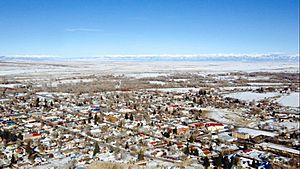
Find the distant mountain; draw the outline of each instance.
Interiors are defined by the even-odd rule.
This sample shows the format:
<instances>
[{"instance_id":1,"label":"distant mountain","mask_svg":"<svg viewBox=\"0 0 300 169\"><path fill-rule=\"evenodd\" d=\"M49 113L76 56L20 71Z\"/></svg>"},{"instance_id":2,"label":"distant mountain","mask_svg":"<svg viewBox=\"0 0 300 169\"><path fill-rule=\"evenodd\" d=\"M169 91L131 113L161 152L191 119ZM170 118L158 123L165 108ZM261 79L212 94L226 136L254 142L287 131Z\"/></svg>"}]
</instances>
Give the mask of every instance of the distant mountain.
<instances>
[{"instance_id":1,"label":"distant mountain","mask_svg":"<svg viewBox=\"0 0 300 169\"><path fill-rule=\"evenodd\" d=\"M21 61L48 61L61 60L65 60L65 58L54 56L43 56L35 55L37 56L33 55L25 55L23 56L0 56L0 63L1 61L3 62L16 61L14 62Z\"/></svg>"},{"instance_id":2,"label":"distant mountain","mask_svg":"<svg viewBox=\"0 0 300 169\"><path fill-rule=\"evenodd\" d=\"M295 61L299 61L299 55L284 55L274 54L271 54L267 55L172 55L154 56L156 55L150 56L145 55L143 56L138 55L134 56L128 56L130 55L122 56L117 56L119 55L113 56L107 56L103 57L107 60L120 61Z\"/></svg>"},{"instance_id":3,"label":"distant mountain","mask_svg":"<svg viewBox=\"0 0 300 169\"><path fill-rule=\"evenodd\" d=\"M264 61L264 62L268 61L272 62L273 61L280 61L299 62L299 55L295 55L273 54L203 54L181 55L170 55L166 54L164 55L111 55L92 57L66 57L50 56L36 55L30 56L32 55L16 56L0 56L0 61L71 61L69 60L76 61L86 60L111 61L121 61L144 62L151 62L156 61L154 62L165 61L240 61L259 62Z\"/></svg>"}]
</instances>

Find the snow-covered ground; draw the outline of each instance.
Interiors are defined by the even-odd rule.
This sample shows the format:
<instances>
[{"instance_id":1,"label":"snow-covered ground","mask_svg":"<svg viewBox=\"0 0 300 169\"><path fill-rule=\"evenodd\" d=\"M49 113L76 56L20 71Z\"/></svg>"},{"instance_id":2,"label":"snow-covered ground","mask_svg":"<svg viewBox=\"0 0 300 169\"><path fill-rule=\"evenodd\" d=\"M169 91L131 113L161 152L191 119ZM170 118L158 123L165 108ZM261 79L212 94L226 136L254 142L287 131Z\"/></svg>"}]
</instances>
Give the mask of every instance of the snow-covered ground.
<instances>
[{"instance_id":1,"label":"snow-covered ground","mask_svg":"<svg viewBox=\"0 0 300 169\"><path fill-rule=\"evenodd\" d=\"M289 130L298 129L300 128L300 126L299 122L282 122L278 124L285 127Z\"/></svg>"},{"instance_id":2,"label":"snow-covered ground","mask_svg":"<svg viewBox=\"0 0 300 169\"><path fill-rule=\"evenodd\" d=\"M37 92L36 94L41 96L48 97L53 97L54 95L61 96L66 96L73 95L69 93L55 92Z\"/></svg>"},{"instance_id":3,"label":"snow-covered ground","mask_svg":"<svg viewBox=\"0 0 300 169\"><path fill-rule=\"evenodd\" d=\"M254 90L259 88L260 87L252 86L238 86L234 87L220 87L219 89L223 91L227 91L238 90Z\"/></svg>"},{"instance_id":4,"label":"snow-covered ground","mask_svg":"<svg viewBox=\"0 0 300 169\"><path fill-rule=\"evenodd\" d=\"M284 95L276 100L278 103L284 106L297 107L299 107L300 105L299 94L300 96L299 92L293 92L293 93L286 95Z\"/></svg>"},{"instance_id":5,"label":"snow-covered ground","mask_svg":"<svg viewBox=\"0 0 300 169\"><path fill-rule=\"evenodd\" d=\"M41 169L54 168L58 168L64 166L65 166L71 161L71 157L65 157L61 159L55 159L51 160L49 164L37 166L38 167L33 167L36 169Z\"/></svg>"},{"instance_id":6,"label":"snow-covered ground","mask_svg":"<svg viewBox=\"0 0 300 169\"><path fill-rule=\"evenodd\" d=\"M87 82L91 82L95 80L96 79L68 79L66 80L62 80L56 81L51 83L51 86L56 87L60 84L70 84L74 83Z\"/></svg>"},{"instance_id":7,"label":"snow-covered ground","mask_svg":"<svg viewBox=\"0 0 300 169\"><path fill-rule=\"evenodd\" d=\"M284 106L294 107L298 107L300 106L299 95L300 95L299 92L295 92L288 94L281 94L277 92L255 93L257 92L244 91L246 92L240 92L225 94L224 97L228 97L237 99L245 101L254 101L252 100L259 101L268 98L275 97L279 97L279 98L275 100L275 101Z\"/></svg>"},{"instance_id":8,"label":"snow-covered ground","mask_svg":"<svg viewBox=\"0 0 300 169\"><path fill-rule=\"evenodd\" d=\"M204 110L208 110L208 113L204 115L206 116L206 117L214 120L218 122L226 124L235 125L249 126L253 123L251 122L255 122L255 119L252 118L252 119L245 118L245 115L243 111L241 110L234 110L222 109L210 108L208 109L202 109Z\"/></svg>"},{"instance_id":9,"label":"snow-covered ground","mask_svg":"<svg viewBox=\"0 0 300 169\"><path fill-rule=\"evenodd\" d=\"M166 83L167 82L160 81L149 81L150 84L152 84L165 85Z\"/></svg>"},{"instance_id":10,"label":"snow-covered ground","mask_svg":"<svg viewBox=\"0 0 300 169\"><path fill-rule=\"evenodd\" d=\"M189 79L173 79L174 82L184 82L188 80Z\"/></svg>"},{"instance_id":11,"label":"snow-covered ground","mask_svg":"<svg viewBox=\"0 0 300 169\"><path fill-rule=\"evenodd\" d=\"M249 85L254 86L279 86L283 84L281 83L248 83Z\"/></svg>"},{"instance_id":12,"label":"snow-covered ground","mask_svg":"<svg viewBox=\"0 0 300 169\"><path fill-rule=\"evenodd\" d=\"M0 84L0 87L7 88L14 88L20 86L22 86L22 84Z\"/></svg>"},{"instance_id":13,"label":"snow-covered ground","mask_svg":"<svg viewBox=\"0 0 300 169\"><path fill-rule=\"evenodd\" d=\"M238 128L237 131L239 132L248 133L250 136L255 137L261 135L263 135L271 137L277 136L278 134L266 131L253 129L247 128Z\"/></svg>"},{"instance_id":14,"label":"snow-covered ground","mask_svg":"<svg viewBox=\"0 0 300 169\"><path fill-rule=\"evenodd\" d=\"M221 73L236 72L240 71L247 72L299 72L299 62L260 62L218 61L220 62L212 61L182 61L178 62L174 61L165 61L153 62L149 61L145 62L110 62L99 60L86 59L84 60L59 60L54 61L50 60L46 61L16 61L4 63L0 63L0 75L14 75L15 77L20 76L39 76L43 78L47 78L60 77L74 75L90 75L99 73L106 74L110 73L115 74L123 74L127 76L139 78L148 77L153 77L169 75L171 73L186 72L202 74Z\"/></svg>"},{"instance_id":15,"label":"snow-covered ground","mask_svg":"<svg viewBox=\"0 0 300 169\"><path fill-rule=\"evenodd\" d=\"M167 76L170 74L162 73L154 73L156 72L152 73L145 73L142 72L138 73L132 73L124 74L128 77L141 78L156 77L163 76Z\"/></svg>"},{"instance_id":16,"label":"snow-covered ground","mask_svg":"<svg viewBox=\"0 0 300 169\"><path fill-rule=\"evenodd\" d=\"M291 130L299 129L300 125L299 122L295 121L293 122L289 121L291 122L279 122L273 119L272 119L262 122L259 123L266 126L268 126L268 129L273 130L281 131L286 129L286 130L290 131Z\"/></svg>"},{"instance_id":17,"label":"snow-covered ground","mask_svg":"<svg viewBox=\"0 0 300 169\"><path fill-rule=\"evenodd\" d=\"M183 93L191 91L199 91L199 88L155 88L151 89L146 89L148 90L155 91L170 92L174 92Z\"/></svg>"},{"instance_id":18,"label":"snow-covered ground","mask_svg":"<svg viewBox=\"0 0 300 169\"><path fill-rule=\"evenodd\" d=\"M256 76L254 77L244 77L245 79L250 80L256 80L254 81L259 80L269 80L270 78L271 77L260 76Z\"/></svg>"},{"instance_id":19,"label":"snow-covered ground","mask_svg":"<svg viewBox=\"0 0 300 169\"><path fill-rule=\"evenodd\" d=\"M258 101L262 100L266 98L278 96L280 94L276 92L259 93L251 92L246 91L248 92L242 92L232 93L224 95L224 97L228 97L237 99L247 101L254 101L252 100Z\"/></svg>"}]
</instances>

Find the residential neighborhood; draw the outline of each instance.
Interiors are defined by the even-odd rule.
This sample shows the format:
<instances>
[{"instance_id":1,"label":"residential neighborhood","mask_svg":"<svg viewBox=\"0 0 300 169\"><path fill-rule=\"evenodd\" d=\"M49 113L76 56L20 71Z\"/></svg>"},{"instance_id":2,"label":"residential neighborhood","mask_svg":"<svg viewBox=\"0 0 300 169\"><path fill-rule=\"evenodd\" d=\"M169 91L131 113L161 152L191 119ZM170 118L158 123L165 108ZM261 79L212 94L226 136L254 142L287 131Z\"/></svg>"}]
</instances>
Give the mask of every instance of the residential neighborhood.
<instances>
[{"instance_id":1,"label":"residential neighborhood","mask_svg":"<svg viewBox=\"0 0 300 169\"><path fill-rule=\"evenodd\" d=\"M300 164L300 28L300 0L0 0L0 169L300 169Z\"/></svg>"},{"instance_id":2,"label":"residential neighborhood","mask_svg":"<svg viewBox=\"0 0 300 169\"><path fill-rule=\"evenodd\" d=\"M298 168L300 153L299 107L283 106L277 102L271 101L278 99L279 95L286 97L287 93L299 92L299 86L292 85L286 88L279 85L271 88L247 86L249 88L233 87L223 88L218 85L190 88L165 88L164 84L160 84L160 88L153 88L154 84L148 88L135 90L125 89L119 86L113 91L106 91L90 93L66 92L39 92L34 86L20 85L2 85L3 93L0 102L0 142L1 154L0 167L6 168L98 168L102 165L120 166L126 168L231 168L235 166L245 168ZM249 92L253 94L266 94L270 92L279 94L264 99L247 101L230 96L227 94L237 92ZM185 75L180 75L186 78L185 83L192 83ZM177 79L170 82L171 86L177 84ZM61 89L60 85L50 90ZM126 81L126 77L116 78ZM216 78L208 76L207 80Z\"/></svg>"}]
</instances>

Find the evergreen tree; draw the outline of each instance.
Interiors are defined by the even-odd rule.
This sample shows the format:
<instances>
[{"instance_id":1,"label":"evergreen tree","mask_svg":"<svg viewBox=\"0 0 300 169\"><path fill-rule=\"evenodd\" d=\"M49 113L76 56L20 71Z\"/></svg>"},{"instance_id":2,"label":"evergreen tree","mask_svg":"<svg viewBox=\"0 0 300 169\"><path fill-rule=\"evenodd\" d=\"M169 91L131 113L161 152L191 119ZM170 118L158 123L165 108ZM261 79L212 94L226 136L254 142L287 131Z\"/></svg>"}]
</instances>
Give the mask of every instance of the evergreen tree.
<instances>
[{"instance_id":1,"label":"evergreen tree","mask_svg":"<svg viewBox=\"0 0 300 169\"><path fill-rule=\"evenodd\" d=\"M17 163L17 161L14 155L14 153L12 156L10 165L12 166L12 165Z\"/></svg>"},{"instance_id":2,"label":"evergreen tree","mask_svg":"<svg viewBox=\"0 0 300 169\"><path fill-rule=\"evenodd\" d=\"M38 107L39 105L39 100L38 96L35 103L35 107Z\"/></svg>"},{"instance_id":3,"label":"evergreen tree","mask_svg":"<svg viewBox=\"0 0 300 169\"><path fill-rule=\"evenodd\" d=\"M33 152L33 151L30 145L30 142L28 142L25 148L26 153L28 154L32 154Z\"/></svg>"},{"instance_id":4,"label":"evergreen tree","mask_svg":"<svg viewBox=\"0 0 300 169\"><path fill-rule=\"evenodd\" d=\"M244 144L243 146L243 150L247 150L248 148L247 144Z\"/></svg>"},{"instance_id":5,"label":"evergreen tree","mask_svg":"<svg viewBox=\"0 0 300 169\"><path fill-rule=\"evenodd\" d=\"M21 140L23 140L23 136L20 132L18 135L18 138Z\"/></svg>"},{"instance_id":6,"label":"evergreen tree","mask_svg":"<svg viewBox=\"0 0 300 169\"><path fill-rule=\"evenodd\" d=\"M167 131L165 132L161 132L161 133L164 137L169 138L170 136L169 132Z\"/></svg>"},{"instance_id":7,"label":"evergreen tree","mask_svg":"<svg viewBox=\"0 0 300 169\"><path fill-rule=\"evenodd\" d=\"M94 124L97 124L99 119L97 115L98 114L95 114L94 119Z\"/></svg>"},{"instance_id":8,"label":"evergreen tree","mask_svg":"<svg viewBox=\"0 0 300 169\"><path fill-rule=\"evenodd\" d=\"M189 155L190 154L189 147L189 143L187 143L186 146L183 151L185 153L183 154Z\"/></svg>"},{"instance_id":9,"label":"evergreen tree","mask_svg":"<svg viewBox=\"0 0 300 169\"><path fill-rule=\"evenodd\" d=\"M223 162L222 162L224 166L222 167L225 169L231 169L230 162L227 156L224 156L223 158Z\"/></svg>"},{"instance_id":10,"label":"evergreen tree","mask_svg":"<svg viewBox=\"0 0 300 169\"><path fill-rule=\"evenodd\" d=\"M214 162L217 167L218 168L222 168L222 160L223 158L221 152L218 157L214 158Z\"/></svg>"},{"instance_id":11,"label":"evergreen tree","mask_svg":"<svg viewBox=\"0 0 300 169\"><path fill-rule=\"evenodd\" d=\"M98 117L97 114L95 114L94 119L94 121L98 121Z\"/></svg>"},{"instance_id":12,"label":"evergreen tree","mask_svg":"<svg viewBox=\"0 0 300 169\"><path fill-rule=\"evenodd\" d=\"M95 156L98 152L99 154L100 150L99 146L97 142L96 141L94 147L93 156Z\"/></svg>"},{"instance_id":13,"label":"evergreen tree","mask_svg":"<svg viewBox=\"0 0 300 169\"><path fill-rule=\"evenodd\" d=\"M194 139L193 135L191 135L188 141L191 143L193 143L195 139Z\"/></svg>"},{"instance_id":14,"label":"evergreen tree","mask_svg":"<svg viewBox=\"0 0 300 169\"><path fill-rule=\"evenodd\" d=\"M130 117L129 117L132 122L134 120L133 115L134 114L130 114Z\"/></svg>"},{"instance_id":15,"label":"evergreen tree","mask_svg":"<svg viewBox=\"0 0 300 169\"><path fill-rule=\"evenodd\" d=\"M125 118L126 120L130 117L128 117L128 113L125 114Z\"/></svg>"},{"instance_id":16,"label":"evergreen tree","mask_svg":"<svg viewBox=\"0 0 300 169\"><path fill-rule=\"evenodd\" d=\"M125 148L125 149L129 149L128 141L127 143L126 141Z\"/></svg>"},{"instance_id":17,"label":"evergreen tree","mask_svg":"<svg viewBox=\"0 0 300 169\"><path fill-rule=\"evenodd\" d=\"M177 129L176 126L173 130L173 134L177 134Z\"/></svg>"},{"instance_id":18,"label":"evergreen tree","mask_svg":"<svg viewBox=\"0 0 300 169\"><path fill-rule=\"evenodd\" d=\"M153 115L157 114L156 113L156 110L154 108Z\"/></svg>"},{"instance_id":19,"label":"evergreen tree","mask_svg":"<svg viewBox=\"0 0 300 169\"><path fill-rule=\"evenodd\" d=\"M138 160L144 160L144 151L142 150L141 149L138 153Z\"/></svg>"},{"instance_id":20,"label":"evergreen tree","mask_svg":"<svg viewBox=\"0 0 300 169\"><path fill-rule=\"evenodd\" d=\"M203 166L204 164L205 169L206 169L210 166L210 162L207 156L204 158Z\"/></svg>"},{"instance_id":21,"label":"evergreen tree","mask_svg":"<svg viewBox=\"0 0 300 169\"><path fill-rule=\"evenodd\" d=\"M213 147L211 145L209 149L211 151L213 151Z\"/></svg>"},{"instance_id":22,"label":"evergreen tree","mask_svg":"<svg viewBox=\"0 0 300 169\"><path fill-rule=\"evenodd\" d=\"M91 123L91 121L93 117L92 118L92 113L91 112L89 113L88 122Z\"/></svg>"},{"instance_id":23,"label":"evergreen tree","mask_svg":"<svg viewBox=\"0 0 300 169\"><path fill-rule=\"evenodd\" d=\"M257 167L258 169L259 163L259 162L255 160L253 160L251 164L251 167L256 169Z\"/></svg>"},{"instance_id":24,"label":"evergreen tree","mask_svg":"<svg viewBox=\"0 0 300 169\"><path fill-rule=\"evenodd\" d=\"M47 100L45 98L44 103L44 107L45 107L49 106L47 104Z\"/></svg>"},{"instance_id":25,"label":"evergreen tree","mask_svg":"<svg viewBox=\"0 0 300 169\"><path fill-rule=\"evenodd\" d=\"M193 152L193 155L198 156L199 156L199 152L197 148L195 148Z\"/></svg>"},{"instance_id":26,"label":"evergreen tree","mask_svg":"<svg viewBox=\"0 0 300 169\"><path fill-rule=\"evenodd\" d=\"M204 103L202 98L200 98L199 103L199 105L202 105Z\"/></svg>"}]
</instances>

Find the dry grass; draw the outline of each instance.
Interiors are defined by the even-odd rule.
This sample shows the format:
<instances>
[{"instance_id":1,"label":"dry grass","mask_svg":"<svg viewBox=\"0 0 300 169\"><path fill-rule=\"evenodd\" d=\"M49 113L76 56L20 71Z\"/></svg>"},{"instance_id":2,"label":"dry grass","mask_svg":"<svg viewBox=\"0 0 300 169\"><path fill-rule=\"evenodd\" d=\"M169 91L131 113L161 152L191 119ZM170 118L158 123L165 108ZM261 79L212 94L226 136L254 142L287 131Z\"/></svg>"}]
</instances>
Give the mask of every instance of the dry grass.
<instances>
[{"instance_id":1,"label":"dry grass","mask_svg":"<svg viewBox=\"0 0 300 169\"><path fill-rule=\"evenodd\" d=\"M88 168L89 169L124 169L135 168L131 166L133 165L124 164L120 163L108 162L101 162L97 161L99 162L95 162L91 164Z\"/></svg>"}]
</instances>

